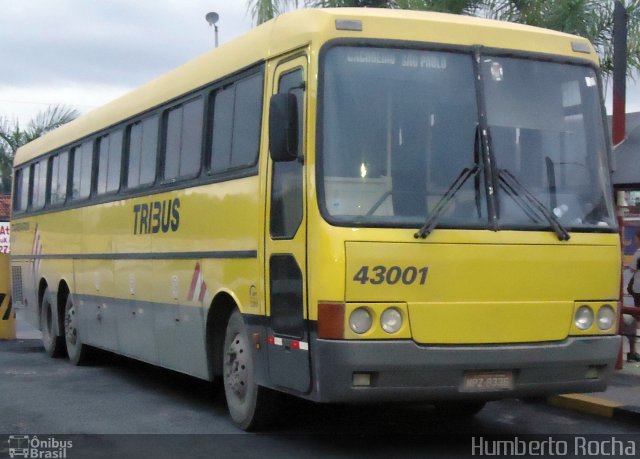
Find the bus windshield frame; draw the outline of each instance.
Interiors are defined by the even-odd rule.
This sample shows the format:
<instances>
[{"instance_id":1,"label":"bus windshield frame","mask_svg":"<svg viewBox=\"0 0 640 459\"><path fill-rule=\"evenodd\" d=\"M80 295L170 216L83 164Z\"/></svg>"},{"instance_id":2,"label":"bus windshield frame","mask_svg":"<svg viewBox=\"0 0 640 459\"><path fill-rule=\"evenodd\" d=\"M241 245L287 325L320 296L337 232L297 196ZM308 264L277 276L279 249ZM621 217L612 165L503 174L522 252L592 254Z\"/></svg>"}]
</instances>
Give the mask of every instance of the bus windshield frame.
<instances>
[{"instance_id":1,"label":"bus windshield frame","mask_svg":"<svg viewBox=\"0 0 640 459\"><path fill-rule=\"evenodd\" d=\"M588 60L475 47L458 47L337 40L325 44L320 53L318 101L317 176L319 207L324 218L334 226L363 227L419 228L430 223L436 228L547 231L597 232L612 233L618 231L609 172L609 147L604 122L599 69ZM458 177L467 174L462 183L455 183Z\"/></svg>"}]
</instances>

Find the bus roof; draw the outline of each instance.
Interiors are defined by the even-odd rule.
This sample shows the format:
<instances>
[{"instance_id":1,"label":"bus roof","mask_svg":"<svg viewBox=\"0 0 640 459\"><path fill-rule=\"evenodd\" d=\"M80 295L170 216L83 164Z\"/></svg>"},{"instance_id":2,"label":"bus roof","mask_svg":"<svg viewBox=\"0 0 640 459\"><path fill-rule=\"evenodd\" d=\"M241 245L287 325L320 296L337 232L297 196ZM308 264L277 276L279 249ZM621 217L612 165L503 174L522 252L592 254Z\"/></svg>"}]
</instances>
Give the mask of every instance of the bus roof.
<instances>
[{"instance_id":1,"label":"bus roof","mask_svg":"<svg viewBox=\"0 0 640 459\"><path fill-rule=\"evenodd\" d=\"M309 44L320 46L328 39L343 37L414 41L460 45L478 45L587 59L597 64L596 52L586 39L555 31L505 22L467 16L418 11L360 8L335 8L331 9L301 9L282 15L219 47L208 52L107 104L21 147L16 154L14 165L22 164L43 154L69 145L80 139L126 120L225 76L259 62ZM336 19L361 20L362 31L336 30ZM573 51L572 44L577 42L587 44L589 53Z\"/></svg>"}]
</instances>

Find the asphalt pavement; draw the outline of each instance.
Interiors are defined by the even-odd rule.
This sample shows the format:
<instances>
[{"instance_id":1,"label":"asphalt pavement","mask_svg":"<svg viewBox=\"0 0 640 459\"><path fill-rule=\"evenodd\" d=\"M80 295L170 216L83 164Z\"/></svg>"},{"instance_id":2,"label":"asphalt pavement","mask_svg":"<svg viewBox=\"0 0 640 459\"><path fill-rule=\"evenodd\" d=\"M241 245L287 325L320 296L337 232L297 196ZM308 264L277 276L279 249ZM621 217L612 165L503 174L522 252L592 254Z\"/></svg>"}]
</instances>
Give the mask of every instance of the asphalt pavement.
<instances>
[{"instance_id":1,"label":"asphalt pavement","mask_svg":"<svg viewBox=\"0 0 640 459\"><path fill-rule=\"evenodd\" d=\"M20 321L17 326L18 340L0 342L0 457L7 457L4 437L38 434L39 438L65 438L75 442L67 457L218 457L423 457L426 451L435 452L433 457L468 457L470 438L528 436L599 435L638 438L638 424L627 419L605 418L547 405L543 402L512 400L493 402L472 419L438 415L427 405L386 404L369 406L323 405L292 399L283 400L279 422L270 430L258 435L246 434L235 428L228 418L224 397L220 389L204 381L108 353L98 353L92 366L75 367L65 359L51 359L45 355L37 331ZM619 386L616 374L612 390Z\"/></svg>"}]
</instances>

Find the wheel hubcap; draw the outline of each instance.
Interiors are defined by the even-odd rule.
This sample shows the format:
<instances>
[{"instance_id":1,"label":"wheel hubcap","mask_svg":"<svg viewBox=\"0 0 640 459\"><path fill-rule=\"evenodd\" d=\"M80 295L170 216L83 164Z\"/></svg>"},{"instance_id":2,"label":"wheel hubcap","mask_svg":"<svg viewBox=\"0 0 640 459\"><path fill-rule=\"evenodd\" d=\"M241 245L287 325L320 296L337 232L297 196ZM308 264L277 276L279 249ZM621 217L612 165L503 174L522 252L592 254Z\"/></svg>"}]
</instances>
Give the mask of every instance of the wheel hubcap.
<instances>
[{"instance_id":1,"label":"wheel hubcap","mask_svg":"<svg viewBox=\"0 0 640 459\"><path fill-rule=\"evenodd\" d=\"M77 338L76 320L75 309L72 304L72 306L68 308L67 312L65 315L65 332L67 341L74 346L76 344Z\"/></svg>"},{"instance_id":2,"label":"wheel hubcap","mask_svg":"<svg viewBox=\"0 0 640 459\"><path fill-rule=\"evenodd\" d=\"M240 334L236 334L228 348L224 364L226 384L237 397L243 398L247 391L248 371L248 355L246 351L246 342Z\"/></svg>"}]
</instances>

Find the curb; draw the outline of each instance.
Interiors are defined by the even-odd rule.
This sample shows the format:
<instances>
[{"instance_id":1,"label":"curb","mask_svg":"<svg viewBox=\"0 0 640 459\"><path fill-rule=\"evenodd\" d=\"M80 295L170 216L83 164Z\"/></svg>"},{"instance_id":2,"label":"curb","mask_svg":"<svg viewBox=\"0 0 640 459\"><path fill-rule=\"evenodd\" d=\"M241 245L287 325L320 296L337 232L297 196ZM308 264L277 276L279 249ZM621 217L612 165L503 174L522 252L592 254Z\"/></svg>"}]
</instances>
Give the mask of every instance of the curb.
<instances>
[{"instance_id":1,"label":"curb","mask_svg":"<svg viewBox=\"0 0 640 459\"><path fill-rule=\"evenodd\" d=\"M629 422L640 422L640 406L630 405L626 405L622 403L588 395L580 394L567 394L554 396L547 398L547 404L553 406L607 418Z\"/></svg>"}]
</instances>

